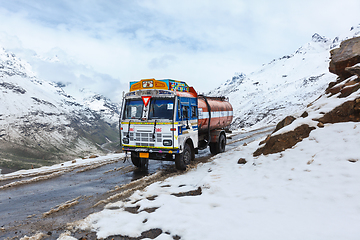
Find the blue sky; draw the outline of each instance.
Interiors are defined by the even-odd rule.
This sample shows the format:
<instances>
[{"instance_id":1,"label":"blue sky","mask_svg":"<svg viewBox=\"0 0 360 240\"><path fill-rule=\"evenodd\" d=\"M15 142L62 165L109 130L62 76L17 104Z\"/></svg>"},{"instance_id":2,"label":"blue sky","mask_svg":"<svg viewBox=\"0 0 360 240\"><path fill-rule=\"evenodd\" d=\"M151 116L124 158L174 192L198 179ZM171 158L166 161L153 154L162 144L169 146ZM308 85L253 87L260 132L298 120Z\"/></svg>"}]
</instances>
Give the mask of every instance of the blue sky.
<instances>
[{"instance_id":1,"label":"blue sky","mask_svg":"<svg viewBox=\"0 0 360 240\"><path fill-rule=\"evenodd\" d=\"M233 76L236 71L248 74L274 59L290 54L311 40L311 36L316 33L329 38L333 38L349 30L351 26L359 24L360 1L356 0L333 1L313 0L292 1L280 0L224 0L220 1L208 0L189 1L161 0L132 1L118 0L86 0L79 1L69 0L0 0L0 45L31 63L39 77L48 80L69 83L77 87L88 87L118 101L122 90L127 90L129 81L145 78L170 78L184 80L201 92L209 91Z\"/></svg>"}]
</instances>

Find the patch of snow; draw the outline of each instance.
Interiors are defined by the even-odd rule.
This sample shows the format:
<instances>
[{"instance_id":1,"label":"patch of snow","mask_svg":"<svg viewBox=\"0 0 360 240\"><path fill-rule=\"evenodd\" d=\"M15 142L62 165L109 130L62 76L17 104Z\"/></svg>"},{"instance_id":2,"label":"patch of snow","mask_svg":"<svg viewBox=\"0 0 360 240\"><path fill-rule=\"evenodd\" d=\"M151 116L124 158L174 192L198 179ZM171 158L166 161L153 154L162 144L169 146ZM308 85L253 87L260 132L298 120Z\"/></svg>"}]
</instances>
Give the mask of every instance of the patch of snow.
<instances>
[{"instance_id":1,"label":"patch of snow","mask_svg":"<svg viewBox=\"0 0 360 240\"><path fill-rule=\"evenodd\" d=\"M100 156L96 158L88 158L82 159L80 158L73 160L50 166L46 166L39 168L25 170L21 170L14 172L6 174L0 174L0 181L20 178L31 177L39 175L49 174L50 175L55 173L69 171L75 168L85 167L89 166L93 166L99 164L107 163L107 162L116 160L121 159L125 157L125 153L121 153L117 154L110 154L106 156ZM32 180L37 181L39 177L36 177Z\"/></svg>"},{"instance_id":2,"label":"patch of snow","mask_svg":"<svg viewBox=\"0 0 360 240\"><path fill-rule=\"evenodd\" d=\"M39 232L34 235L30 237L26 236L23 237L19 240L39 240L43 239L43 238L48 236L48 235L41 232Z\"/></svg>"},{"instance_id":3,"label":"patch of snow","mask_svg":"<svg viewBox=\"0 0 360 240\"><path fill-rule=\"evenodd\" d=\"M77 238L71 237L71 232L69 231L65 231L67 232L62 233L58 239L59 240L78 240L76 239Z\"/></svg>"}]
</instances>

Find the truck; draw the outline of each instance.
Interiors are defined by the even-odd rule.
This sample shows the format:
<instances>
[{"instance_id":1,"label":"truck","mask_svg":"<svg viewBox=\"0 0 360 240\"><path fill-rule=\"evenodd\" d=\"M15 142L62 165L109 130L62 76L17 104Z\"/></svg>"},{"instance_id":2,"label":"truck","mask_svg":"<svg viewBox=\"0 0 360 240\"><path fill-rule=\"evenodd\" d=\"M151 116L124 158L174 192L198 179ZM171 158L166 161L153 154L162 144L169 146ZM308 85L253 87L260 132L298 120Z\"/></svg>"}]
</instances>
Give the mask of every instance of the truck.
<instances>
[{"instance_id":1,"label":"truck","mask_svg":"<svg viewBox=\"0 0 360 240\"><path fill-rule=\"evenodd\" d=\"M167 79L157 80L153 78L151 79L145 79L130 82L130 91L123 95L123 100L120 117L120 141L122 145L122 150L127 153L131 153L131 161L137 167L143 170L148 169L149 159L168 161L174 161L176 169L181 170L185 170L189 164L193 161L198 151L209 147L212 154L217 154L225 151L226 141L226 133L233 119L233 109L228 99L222 96L218 97L211 97L198 94L193 87L189 87L185 82L171 79Z\"/></svg>"}]
</instances>

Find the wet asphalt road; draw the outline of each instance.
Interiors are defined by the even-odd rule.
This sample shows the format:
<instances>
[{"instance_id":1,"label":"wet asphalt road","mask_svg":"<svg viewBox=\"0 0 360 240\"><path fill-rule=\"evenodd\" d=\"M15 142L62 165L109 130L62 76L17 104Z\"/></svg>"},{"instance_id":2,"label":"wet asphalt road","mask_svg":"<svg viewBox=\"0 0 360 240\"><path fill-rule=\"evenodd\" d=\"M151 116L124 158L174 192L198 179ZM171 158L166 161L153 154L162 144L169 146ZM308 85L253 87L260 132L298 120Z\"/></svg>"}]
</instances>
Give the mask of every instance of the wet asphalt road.
<instances>
[{"instance_id":1,"label":"wet asphalt road","mask_svg":"<svg viewBox=\"0 0 360 240\"><path fill-rule=\"evenodd\" d=\"M149 170L146 172L139 171L134 168L129 160L120 160L118 162L80 173L76 173L82 168L77 169L54 178L42 181L9 188L0 190L0 228L11 229L21 229L23 221L27 224L42 220L42 214L70 200L80 197L79 201L84 208L90 208L93 203L99 199L108 191L112 189L116 186L120 186L147 175L155 173L158 169L165 168L170 164L168 162L152 161L149 165ZM118 171L110 171L116 168L127 167L132 171L128 172ZM13 236L13 234L7 234L7 237ZM0 229L0 240L2 234ZM24 228L22 232L26 232ZM17 231L11 231L14 233Z\"/></svg>"},{"instance_id":2,"label":"wet asphalt road","mask_svg":"<svg viewBox=\"0 0 360 240\"><path fill-rule=\"evenodd\" d=\"M117 162L102 166L98 168L78 173L81 168L63 174L55 178L0 190L0 239L18 239L25 234L29 236L35 233L35 229L51 233L51 239L56 239L58 235L62 232L64 223L81 219L93 212L101 210L103 206L97 208L93 207L94 203L107 197L107 192L117 186L121 186L161 170L169 172L176 172L175 167L173 162L166 162L150 160L149 165L149 170L145 172L140 171L133 167L130 160L120 160ZM275 127L268 127L253 131L239 134L227 140L228 144L226 149L228 150L262 137L270 133ZM70 209L68 209L62 213L57 213L50 217L44 218L43 214L61 204L77 198L79 203ZM197 161L205 162L212 156L209 150L207 149L198 152L196 156ZM0 186L5 184L5 182L0 182ZM124 169L119 171L118 168Z\"/></svg>"}]
</instances>

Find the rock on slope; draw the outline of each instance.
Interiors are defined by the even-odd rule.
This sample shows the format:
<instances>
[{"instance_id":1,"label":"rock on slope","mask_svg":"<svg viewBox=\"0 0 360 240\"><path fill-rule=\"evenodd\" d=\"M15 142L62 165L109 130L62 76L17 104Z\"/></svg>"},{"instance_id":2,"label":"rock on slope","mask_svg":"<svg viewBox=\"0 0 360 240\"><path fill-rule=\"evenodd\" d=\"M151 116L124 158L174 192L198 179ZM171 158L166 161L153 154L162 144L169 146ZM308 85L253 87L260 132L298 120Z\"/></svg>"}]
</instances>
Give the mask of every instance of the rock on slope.
<instances>
[{"instance_id":1,"label":"rock on slope","mask_svg":"<svg viewBox=\"0 0 360 240\"><path fill-rule=\"evenodd\" d=\"M292 147L303 139L309 136L310 133L313 129L326 127L326 124L330 124L342 122L360 122L360 46L360 37L356 37L343 41L339 47L331 51L331 60L329 70L339 77L334 76L333 80L323 94L315 101L308 105L305 112L300 116L288 116L283 121L279 122L273 134L267 137L265 141L261 142L261 147L254 152L254 156L269 154L279 152Z\"/></svg>"},{"instance_id":2,"label":"rock on slope","mask_svg":"<svg viewBox=\"0 0 360 240\"><path fill-rule=\"evenodd\" d=\"M0 110L0 167L15 169L33 167L50 164L71 158L84 156L91 153L104 153L101 145L110 142L118 142L118 107L102 96L87 93L87 98L82 102L77 101L56 84L38 79L31 70L31 66L26 62L19 59L13 54L0 47L0 97L1 101Z\"/></svg>"},{"instance_id":3,"label":"rock on slope","mask_svg":"<svg viewBox=\"0 0 360 240\"><path fill-rule=\"evenodd\" d=\"M328 71L330 50L338 47L341 41L339 39L343 40L355 36L360 36L360 25L353 28L349 32L332 40L330 40L317 34L312 35L312 40L307 44L301 47L293 54L276 59L265 65L259 70L248 75L242 73L235 75L232 79L227 81L219 87L208 94L213 95L224 95L228 97L234 108L234 127L242 127L251 126L255 124L259 125L274 124L288 115L303 111L309 103L313 101L328 87L328 83L332 81L334 75Z\"/></svg>"}]
</instances>

